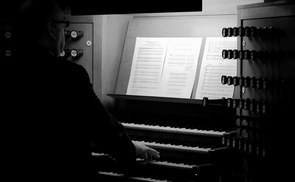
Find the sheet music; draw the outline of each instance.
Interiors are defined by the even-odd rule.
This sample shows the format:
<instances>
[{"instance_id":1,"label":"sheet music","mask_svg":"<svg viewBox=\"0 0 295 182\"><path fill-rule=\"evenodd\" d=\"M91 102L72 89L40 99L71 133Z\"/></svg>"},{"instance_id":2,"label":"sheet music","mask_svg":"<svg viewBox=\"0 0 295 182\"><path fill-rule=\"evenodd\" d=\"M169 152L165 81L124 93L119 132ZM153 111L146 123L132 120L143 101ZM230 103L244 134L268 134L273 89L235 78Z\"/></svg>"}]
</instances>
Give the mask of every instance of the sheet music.
<instances>
[{"instance_id":1,"label":"sheet music","mask_svg":"<svg viewBox=\"0 0 295 182\"><path fill-rule=\"evenodd\" d=\"M166 55L166 59L164 65L163 75L160 84L159 95L163 97L190 98L194 84L199 55L201 46L202 38L179 38L170 40Z\"/></svg>"},{"instance_id":2,"label":"sheet music","mask_svg":"<svg viewBox=\"0 0 295 182\"><path fill-rule=\"evenodd\" d=\"M233 59L222 59L222 49L237 49L237 37L230 37L226 38L222 37L207 37L202 60L199 78L195 99L202 99L203 97L207 97L212 99L216 99L224 97L226 98L230 97L231 98L233 97L234 87L227 85L221 85L221 76L223 75L232 76L236 76L237 72L237 60Z\"/></svg>"},{"instance_id":3,"label":"sheet music","mask_svg":"<svg viewBox=\"0 0 295 182\"><path fill-rule=\"evenodd\" d=\"M148 38L138 37L136 42L129 81L127 90L127 94L132 95L158 96L165 97L190 98L194 82L202 38Z\"/></svg>"},{"instance_id":4,"label":"sheet music","mask_svg":"<svg viewBox=\"0 0 295 182\"><path fill-rule=\"evenodd\" d=\"M156 96L158 93L159 84L161 80L161 76L162 72L168 43L168 39L162 38L147 38L137 37L136 42L133 58L130 77L127 90L127 94L132 95L139 95Z\"/></svg>"}]
</instances>

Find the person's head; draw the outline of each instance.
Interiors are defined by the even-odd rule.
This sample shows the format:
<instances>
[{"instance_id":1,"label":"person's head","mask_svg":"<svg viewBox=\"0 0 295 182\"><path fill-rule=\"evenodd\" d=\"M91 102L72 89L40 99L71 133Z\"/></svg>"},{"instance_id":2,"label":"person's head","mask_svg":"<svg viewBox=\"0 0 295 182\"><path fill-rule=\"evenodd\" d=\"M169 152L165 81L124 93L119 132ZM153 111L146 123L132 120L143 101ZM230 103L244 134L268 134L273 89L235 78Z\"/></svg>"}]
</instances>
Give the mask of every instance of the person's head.
<instances>
[{"instance_id":1,"label":"person's head","mask_svg":"<svg viewBox=\"0 0 295 182\"><path fill-rule=\"evenodd\" d=\"M15 18L14 24L17 37L17 40L26 44L36 44L44 46L50 50L54 55L59 56L63 49L65 44L64 29L67 25L68 22L66 21L62 10L54 0L25 0L18 8L17 16Z\"/></svg>"}]
</instances>

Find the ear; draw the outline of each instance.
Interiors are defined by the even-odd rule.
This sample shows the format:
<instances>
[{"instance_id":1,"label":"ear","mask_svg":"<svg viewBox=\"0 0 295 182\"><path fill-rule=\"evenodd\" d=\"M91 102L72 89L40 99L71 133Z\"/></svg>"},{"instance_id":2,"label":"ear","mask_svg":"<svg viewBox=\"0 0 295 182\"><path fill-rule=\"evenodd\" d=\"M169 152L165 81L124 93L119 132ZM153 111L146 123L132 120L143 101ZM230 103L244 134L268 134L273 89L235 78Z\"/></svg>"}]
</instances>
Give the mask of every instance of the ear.
<instances>
[{"instance_id":1,"label":"ear","mask_svg":"<svg viewBox=\"0 0 295 182\"><path fill-rule=\"evenodd\" d=\"M56 40L57 39L56 34L56 27L54 23L52 22L48 22L46 25L46 27L47 33L50 39L52 39Z\"/></svg>"}]
</instances>

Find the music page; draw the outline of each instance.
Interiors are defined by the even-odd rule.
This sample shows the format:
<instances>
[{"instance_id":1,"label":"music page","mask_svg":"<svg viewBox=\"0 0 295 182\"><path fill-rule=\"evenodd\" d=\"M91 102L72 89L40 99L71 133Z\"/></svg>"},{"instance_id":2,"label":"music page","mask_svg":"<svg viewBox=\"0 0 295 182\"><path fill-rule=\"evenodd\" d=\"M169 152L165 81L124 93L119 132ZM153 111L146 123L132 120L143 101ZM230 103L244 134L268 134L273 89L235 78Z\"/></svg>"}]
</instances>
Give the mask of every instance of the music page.
<instances>
[{"instance_id":1,"label":"music page","mask_svg":"<svg viewBox=\"0 0 295 182\"><path fill-rule=\"evenodd\" d=\"M164 62L168 43L168 40L164 38L147 38L137 37L134 52L132 63L131 72L130 76L127 90L127 94L132 95L139 95L154 96L158 95L158 90L161 79Z\"/></svg>"},{"instance_id":2,"label":"music page","mask_svg":"<svg viewBox=\"0 0 295 182\"><path fill-rule=\"evenodd\" d=\"M160 96L165 97L188 98L190 98L193 89L200 51L202 40L202 38L174 38L170 39L167 50L166 57L164 65L162 77L159 89Z\"/></svg>"},{"instance_id":3,"label":"music page","mask_svg":"<svg viewBox=\"0 0 295 182\"><path fill-rule=\"evenodd\" d=\"M237 37L230 37L226 38L224 37L207 37L206 40L203 56L201 66L197 89L196 92L195 99L201 99L204 97L206 97L214 99L218 99L223 97L228 98L228 97L233 98L234 87L227 85L222 85L221 80L222 75L232 76L236 76L237 72L237 60L233 59L222 59L222 49L237 49Z\"/></svg>"}]
</instances>

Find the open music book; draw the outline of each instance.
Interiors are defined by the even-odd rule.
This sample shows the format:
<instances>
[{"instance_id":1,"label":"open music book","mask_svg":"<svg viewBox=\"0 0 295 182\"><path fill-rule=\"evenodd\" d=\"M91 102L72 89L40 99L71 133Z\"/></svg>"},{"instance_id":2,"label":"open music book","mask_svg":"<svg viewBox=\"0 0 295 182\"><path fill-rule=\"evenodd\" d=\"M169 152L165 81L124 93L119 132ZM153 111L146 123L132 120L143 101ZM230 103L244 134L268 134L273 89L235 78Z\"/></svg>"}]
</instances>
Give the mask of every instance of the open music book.
<instances>
[{"instance_id":1,"label":"open music book","mask_svg":"<svg viewBox=\"0 0 295 182\"><path fill-rule=\"evenodd\" d=\"M201 74L197 73L197 69L202 42L202 38L165 38L161 37L157 38L153 37L137 37L133 57L127 91L127 95L157 96L162 97L191 98L196 76L197 74L198 81L196 99L200 99L200 97L208 97L226 95L233 94L233 90L229 88L219 90L221 84L220 79L222 74L235 75L236 73L236 61L223 61L221 55L222 49L236 48L237 43L235 39L221 38L208 38L205 47L201 67ZM218 78L219 84L215 83Z\"/></svg>"},{"instance_id":2,"label":"open music book","mask_svg":"<svg viewBox=\"0 0 295 182\"><path fill-rule=\"evenodd\" d=\"M202 40L202 38L148 38L138 37L137 36L129 82L126 94L133 95L157 96L164 97L190 98L193 87L199 56Z\"/></svg>"}]
</instances>

